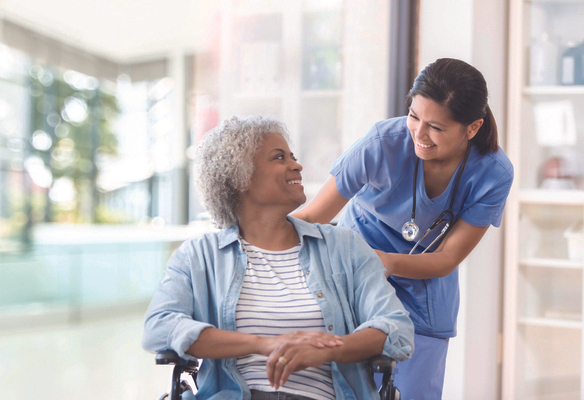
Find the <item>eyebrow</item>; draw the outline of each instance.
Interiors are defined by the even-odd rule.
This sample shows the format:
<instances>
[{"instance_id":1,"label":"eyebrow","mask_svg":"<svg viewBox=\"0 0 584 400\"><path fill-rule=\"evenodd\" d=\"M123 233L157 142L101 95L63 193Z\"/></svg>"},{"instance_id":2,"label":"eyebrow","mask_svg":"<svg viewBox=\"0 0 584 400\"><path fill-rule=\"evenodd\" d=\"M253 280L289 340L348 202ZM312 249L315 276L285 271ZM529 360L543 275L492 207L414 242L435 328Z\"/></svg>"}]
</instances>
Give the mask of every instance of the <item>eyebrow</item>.
<instances>
[{"instance_id":1,"label":"eyebrow","mask_svg":"<svg viewBox=\"0 0 584 400\"><path fill-rule=\"evenodd\" d=\"M428 123L435 125L439 125L443 127L447 127L448 125L445 124L437 121L428 121ZM413 110L411 106L409 107L409 111L413 113L413 114L417 116L417 113Z\"/></svg>"},{"instance_id":2,"label":"eyebrow","mask_svg":"<svg viewBox=\"0 0 584 400\"><path fill-rule=\"evenodd\" d=\"M286 151L282 149L278 148L274 148L276 149L272 149L269 154L277 153L281 153L285 155L286 155ZM290 152L289 155L290 156L294 158L295 158L295 156L293 152Z\"/></svg>"}]
</instances>

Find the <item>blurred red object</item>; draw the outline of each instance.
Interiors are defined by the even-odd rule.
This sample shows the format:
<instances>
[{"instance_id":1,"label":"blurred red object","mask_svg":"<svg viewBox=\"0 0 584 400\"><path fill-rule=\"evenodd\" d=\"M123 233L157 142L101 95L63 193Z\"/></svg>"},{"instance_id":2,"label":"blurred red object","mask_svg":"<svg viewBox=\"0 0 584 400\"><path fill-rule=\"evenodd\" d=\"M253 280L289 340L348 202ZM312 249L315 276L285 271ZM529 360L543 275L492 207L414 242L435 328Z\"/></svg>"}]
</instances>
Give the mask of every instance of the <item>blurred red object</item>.
<instances>
[{"instance_id":1,"label":"blurred red object","mask_svg":"<svg viewBox=\"0 0 584 400\"><path fill-rule=\"evenodd\" d=\"M542 166L542 180L541 187L551 189L571 189L575 188L574 171L570 164L564 157L555 156L547 159Z\"/></svg>"}]
</instances>

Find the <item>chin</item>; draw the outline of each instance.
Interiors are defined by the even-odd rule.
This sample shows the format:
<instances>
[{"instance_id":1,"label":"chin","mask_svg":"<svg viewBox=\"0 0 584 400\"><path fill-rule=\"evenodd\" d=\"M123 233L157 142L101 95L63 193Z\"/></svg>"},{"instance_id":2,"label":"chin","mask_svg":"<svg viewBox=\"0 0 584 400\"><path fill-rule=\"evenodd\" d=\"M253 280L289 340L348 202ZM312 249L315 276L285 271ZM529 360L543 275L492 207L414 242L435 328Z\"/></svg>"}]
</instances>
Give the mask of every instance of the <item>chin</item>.
<instances>
[{"instance_id":1,"label":"chin","mask_svg":"<svg viewBox=\"0 0 584 400\"><path fill-rule=\"evenodd\" d=\"M306 197L305 197L301 199L297 199L299 200L295 202L295 209L291 211L293 211L297 209L306 203Z\"/></svg>"}]
</instances>

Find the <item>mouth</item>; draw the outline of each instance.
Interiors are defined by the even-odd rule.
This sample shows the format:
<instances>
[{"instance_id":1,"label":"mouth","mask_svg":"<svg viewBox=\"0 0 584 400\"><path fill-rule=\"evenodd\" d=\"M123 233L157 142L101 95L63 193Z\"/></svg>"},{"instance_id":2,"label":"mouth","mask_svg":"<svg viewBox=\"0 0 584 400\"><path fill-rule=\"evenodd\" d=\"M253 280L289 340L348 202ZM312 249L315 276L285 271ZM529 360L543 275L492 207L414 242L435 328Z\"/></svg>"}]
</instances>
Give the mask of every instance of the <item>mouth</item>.
<instances>
[{"instance_id":1,"label":"mouth","mask_svg":"<svg viewBox=\"0 0 584 400\"><path fill-rule=\"evenodd\" d=\"M293 185L300 185L302 184L302 180L291 180L286 182L288 183L286 184Z\"/></svg>"},{"instance_id":2,"label":"mouth","mask_svg":"<svg viewBox=\"0 0 584 400\"><path fill-rule=\"evenodd\" d=\"M434 144L428 144L428 145L418 142L416 142L416 145L421 148L426 149L427 149L437 146Z\"/></svg>"}]
</instances>

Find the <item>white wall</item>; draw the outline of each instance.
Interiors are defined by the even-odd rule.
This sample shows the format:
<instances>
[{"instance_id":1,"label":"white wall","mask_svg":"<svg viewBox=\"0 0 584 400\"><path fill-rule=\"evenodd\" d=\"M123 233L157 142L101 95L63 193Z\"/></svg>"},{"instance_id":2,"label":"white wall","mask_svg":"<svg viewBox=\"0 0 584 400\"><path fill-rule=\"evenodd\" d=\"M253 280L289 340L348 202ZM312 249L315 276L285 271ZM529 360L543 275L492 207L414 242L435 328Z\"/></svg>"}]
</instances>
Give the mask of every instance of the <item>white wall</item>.
<instances>
[{"instance_id":1,"label":"white wall","mask_svg":"<svg viewBox=\"0 0 584 400\"><path fill-rule=\"evenodd\" d=\"M458 321L458 336L451 341L448 359L443 398L451 400L496 399L500 398L499 334L502 330L502 287L503 265L502 257L503 237L502 228L495 229L491 227L481 242L460 267L461 305ZM490 105L498 124L501 143L504 149L506 97L507 41L508 0L420 0L420 22L419 53L420 69L437 58L446 57L458 58L473 64L484 74L490 93Z\"/></svg>"}]
</instances>

